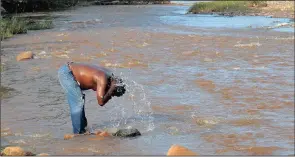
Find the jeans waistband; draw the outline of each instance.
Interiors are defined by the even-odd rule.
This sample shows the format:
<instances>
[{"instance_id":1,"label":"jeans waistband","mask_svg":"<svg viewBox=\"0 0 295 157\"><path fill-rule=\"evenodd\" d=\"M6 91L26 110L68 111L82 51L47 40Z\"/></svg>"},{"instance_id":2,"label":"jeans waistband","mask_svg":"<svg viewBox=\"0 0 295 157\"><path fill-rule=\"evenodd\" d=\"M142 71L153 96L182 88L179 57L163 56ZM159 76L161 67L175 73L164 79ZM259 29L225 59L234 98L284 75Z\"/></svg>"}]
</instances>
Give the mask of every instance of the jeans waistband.
<instances>
[{"instance_id":1,"label":"jeans waistband","mask_svg":"<svg viewBox=\"0 0 295 157\"><path fill-rule=\"evenodd\" d=\"M80 85L79 81L77 81L74 75L70 66L71 63L74 63L72 62L67 62L67 65L70 71L73 76L74 80L78 83L79 87Z\"/></svg>"},{"instance_id":2,"label":"jeans waistband","mask_svg":"<svg viewBox=\"0 0 295 157\"><path fill-rule=\"evenodd\" d=\"M67 62L67 66L68 66L70 71L72 71L70 65L70 64L74 62Z\"/></svg>"}]
</instances>

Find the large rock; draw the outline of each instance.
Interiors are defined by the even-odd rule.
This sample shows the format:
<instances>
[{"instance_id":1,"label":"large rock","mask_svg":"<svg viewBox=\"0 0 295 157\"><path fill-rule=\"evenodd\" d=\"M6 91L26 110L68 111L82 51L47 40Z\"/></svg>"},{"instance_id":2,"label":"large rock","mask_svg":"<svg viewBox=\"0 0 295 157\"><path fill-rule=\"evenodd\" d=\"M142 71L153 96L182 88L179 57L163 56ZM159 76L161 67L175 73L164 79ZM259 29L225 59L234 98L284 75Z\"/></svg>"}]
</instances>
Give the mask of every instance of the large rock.
<instances>
[{"instance_id":1,"label":"large rock","mask_svg":"<svg viewBox=\"0 0 295 157\"><path fill-rule=\"evenodd\" d=\"M172 145L168 151L167 154L167 156L196 156L197 154L186 148L182 146L178 145Z\"/></svg>"},{"instance_id":2,"label":"large rock","mask_svg":"<svg viewBox=\"0 0 295 157\"><path fill-rule=\"evenodd\" d=\"M30 51L26 51L21 53L16 57L17 62L18 61L20 61L29 59L33 59L33 53Z\"/></svg>"},{"instance_id":3,"label":"large rock","mask_svg":"<svg viewBox=\"0 0 295 157\"><path fill-rule=\"evenodd\" d=\"M24 151L22 148L18 147L7 147L1 152L1 156L34 156L34 155L33 153Z\"/></svg>"},{"instance_id":4,"label":"large rock","mask_svg":"<svg viewBox=\"0 0 295 157\"><path fill-rule=\"evenodd\" d=\"M119 129L115 134L114 132L113 136L124 137L133 137L140 136L141 134L137 129L133 128L127 128L125 129Z\"/></svg>"}]
</instances>

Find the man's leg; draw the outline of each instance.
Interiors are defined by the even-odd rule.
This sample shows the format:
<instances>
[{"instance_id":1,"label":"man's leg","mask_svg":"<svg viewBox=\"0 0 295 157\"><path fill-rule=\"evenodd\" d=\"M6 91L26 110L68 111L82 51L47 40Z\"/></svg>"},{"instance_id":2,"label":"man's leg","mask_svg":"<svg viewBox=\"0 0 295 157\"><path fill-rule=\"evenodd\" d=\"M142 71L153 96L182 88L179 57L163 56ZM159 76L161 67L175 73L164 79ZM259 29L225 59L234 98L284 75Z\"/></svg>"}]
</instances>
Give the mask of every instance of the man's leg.
<instances>
[{"instance_id":1,"label":"man's leg","mask_svg":"<svg viewBox=\"0 0 295 157\"><path fill-rule=\"evenodd\" d=\"M86 132L86 130L85 130L87 126L87 120L85 116L84 105L84 101L80 99L82 98L80 96L79 98L76 94L68 93L67 96L68 102L70 106L71 113L71 117L73 129L74 134L82 134Z\"/></svg>"},{"instance_id":2,"label":"man's leg","mask_svg":"<svg viewBox=\"0 0 295 157\"><path fill-rule=\"evenodd\" d=\"M84 105L85 103L83 94L79 86L75 80L74 77L66 64L59 69L58 74L59 80L61 85L66 93L67 98L70 108L73 131L74 134L82 134L86 132L85 127L86 129L87 124L87 120L85 116Z\"/></svg>"}]
</instances>

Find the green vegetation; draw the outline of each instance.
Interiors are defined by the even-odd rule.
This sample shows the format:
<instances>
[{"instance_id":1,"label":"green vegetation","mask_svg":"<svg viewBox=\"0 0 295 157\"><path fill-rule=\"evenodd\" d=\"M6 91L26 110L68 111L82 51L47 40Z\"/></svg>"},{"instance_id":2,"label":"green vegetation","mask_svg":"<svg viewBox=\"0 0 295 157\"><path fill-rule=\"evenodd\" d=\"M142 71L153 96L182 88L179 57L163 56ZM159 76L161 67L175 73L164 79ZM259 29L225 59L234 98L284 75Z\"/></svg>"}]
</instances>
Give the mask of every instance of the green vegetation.
<instances>
[{"instance_id":1,"label":"green vegetation","mask_svg":"<svg viewBox=\"0 0 295 157\"><path fill-rule=\"evenodd\" d=\"M266 1L260 1L256 0L254 1L222 1L204 2L200 2L195 4L190 8L188 12L197 14L198 13L204 13L225 12L244 13L252 10L254 6L255 7L262 7L267 5Z\"/></svg>"},{"instance_id":2,"label":"green vegetation","mask_svg":"<svg viewBox=\"0 0 295 157\"><path fill-rule=\"evenodd\" d=\"M140 3L144 4L148 3L157 4L161 4L170 0L1 0L2 4L2 6L7 12L8 13L15 13L28 12L45 11L60 10L70 8L80 3L80 4L84 5L91 4L103 4L101 5L110 4L136 4Z\"/></svg>"},{"instance_id":3,"label":"green vegetation","mask_svg":"<svg viewBox=\"0 0 295 157\"><path fill-rule=\"evenodd\" d=\"M28 23L27 28L29 30L38 30L49 29L53 28L53 24L52 20L48 20L44 19L43 20L35 21L33 20Z\"/></svg>"},{"instance_id":4,"label":"green vegetation","mask_svg":"<svg viewBox=\"0 0 295 157\"><path fill-rule=\"evenodd\" d=\"M48 29L53 28L53 24L51 19L47 19L37 20L23 18L17 17L12 17L10 18L6 18L0 19L0 34L1 40L11 37L15 34L20 34L27 33L28 30L35 30Z\"/></svg>"},{"instance_id":5,"label":"green vegetation","mask_svg":"<svg viewBox=\"0 0 295 157\"><path fill-rule=\"evenodd\" d=\"M9 13L15 13L28 12L45 11L63 9L68 8L74 6L78 3L78 0L1 0L3 8Z\"/></svg>"}]
</instances>

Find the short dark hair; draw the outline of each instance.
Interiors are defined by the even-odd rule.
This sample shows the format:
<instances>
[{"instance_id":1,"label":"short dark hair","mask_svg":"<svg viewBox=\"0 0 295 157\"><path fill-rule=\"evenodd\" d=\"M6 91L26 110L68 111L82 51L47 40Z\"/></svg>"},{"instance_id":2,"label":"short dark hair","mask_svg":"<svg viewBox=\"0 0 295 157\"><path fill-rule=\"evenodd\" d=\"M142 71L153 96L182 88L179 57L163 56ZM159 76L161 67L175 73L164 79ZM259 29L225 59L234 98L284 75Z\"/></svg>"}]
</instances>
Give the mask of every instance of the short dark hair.
<instances>
[{"instance_id":1,"label":"short dark hair","mask_svg":"<svg viewBox=\"0 0 295 157\"><path fill-rule=\"evenodd\" d=\"M115 78L117 82L116 88L113 94L115 96L120 97L121 96L126 92L125 85L123 82L124 81L120 78L117 77Z\"/></svg>"}]
</instances>

